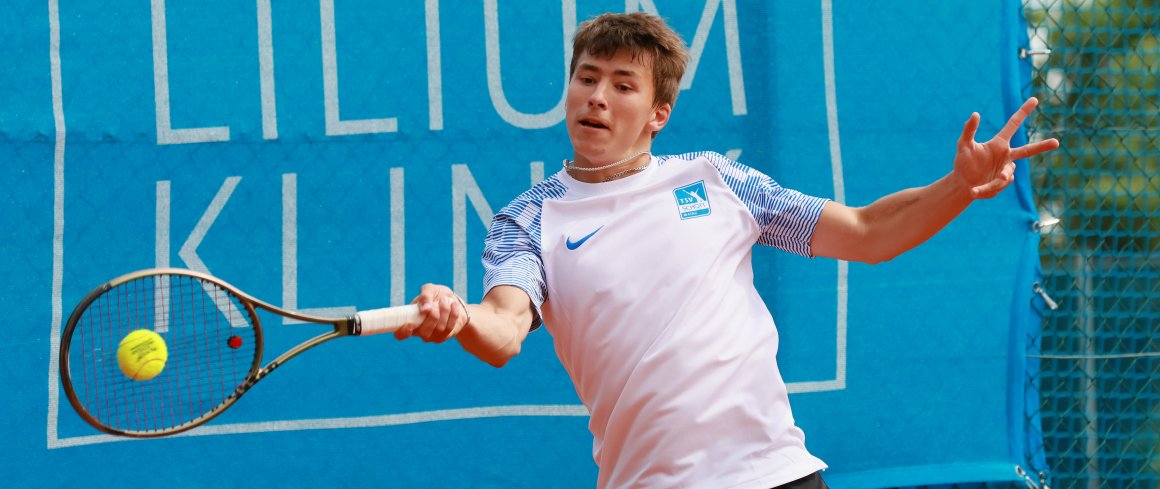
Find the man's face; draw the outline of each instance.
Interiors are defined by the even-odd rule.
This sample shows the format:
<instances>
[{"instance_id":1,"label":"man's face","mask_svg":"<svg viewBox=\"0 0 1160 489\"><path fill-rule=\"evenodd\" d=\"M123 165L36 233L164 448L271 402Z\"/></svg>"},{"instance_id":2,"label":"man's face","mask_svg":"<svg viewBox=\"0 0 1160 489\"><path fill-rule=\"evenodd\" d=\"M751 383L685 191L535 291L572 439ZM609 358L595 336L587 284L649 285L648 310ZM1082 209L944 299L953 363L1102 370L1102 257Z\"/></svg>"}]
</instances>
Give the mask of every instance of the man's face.
<instances>
[{"instance_id":1,"label":"man's face","mask_svg":"<svg viewBox=\"0 0 1160 489\"><path fill-rule=\"evenodd\" d=\"M623 51L608 59L593 57L586 53L581 55L568 87L565 110L567 127L574 151L576 163L593 166L622 159L637 151L651 148L651 135L667 122L670 107L667 103L658 108L653 106L655 92L651 68Z\"/></svg>"}]
</instances>

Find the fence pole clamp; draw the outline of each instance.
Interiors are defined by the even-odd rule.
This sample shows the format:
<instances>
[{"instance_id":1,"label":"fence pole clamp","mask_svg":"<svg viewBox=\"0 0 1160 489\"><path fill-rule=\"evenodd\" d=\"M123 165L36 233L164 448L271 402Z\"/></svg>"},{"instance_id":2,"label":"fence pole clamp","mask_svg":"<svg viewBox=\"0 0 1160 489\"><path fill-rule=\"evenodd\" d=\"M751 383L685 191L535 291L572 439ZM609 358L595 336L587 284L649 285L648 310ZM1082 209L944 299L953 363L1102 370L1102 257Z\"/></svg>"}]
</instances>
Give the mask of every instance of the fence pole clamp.
<instances>
[{"instance_id":1,"label":"fence pole clamp","mask_svg":"<svg viewBox=\"0 0 1160 489\"><path fill-rule=\"evenodd\" d=\"M1031 228L1033 232L1039 232L1044 229L1052 227L1060 223L1060 219L1052 217L1047 218L1036 221L1032 224Z\"/></svg>"},{"instance_id":2,"label":"fence pole clamp","mask_svg":"<svg viewBox=\"0 0 1160 489\"><path fill-rule=\"evenodd\" d=\"M1033 282L1033 292L1037 294L1042 298L1049 309L1054 310L1058 309L1058 304L1047 294L1045 290L1039 282Z\"/></svg>"},{"instance_id":3,"label":"fence pole clamp","mask_svg":"<svg viewBox=\"0 0 1160 489\"><path fill-rule=\"evenodd\" d=\"M1019 55L1020 59L1025 59L1032 56L1041 55L1050 55L1052 51L1049 49L1044 48L1040 49L1035 49L1019 48Z\"/></svg>"}]
</instances>

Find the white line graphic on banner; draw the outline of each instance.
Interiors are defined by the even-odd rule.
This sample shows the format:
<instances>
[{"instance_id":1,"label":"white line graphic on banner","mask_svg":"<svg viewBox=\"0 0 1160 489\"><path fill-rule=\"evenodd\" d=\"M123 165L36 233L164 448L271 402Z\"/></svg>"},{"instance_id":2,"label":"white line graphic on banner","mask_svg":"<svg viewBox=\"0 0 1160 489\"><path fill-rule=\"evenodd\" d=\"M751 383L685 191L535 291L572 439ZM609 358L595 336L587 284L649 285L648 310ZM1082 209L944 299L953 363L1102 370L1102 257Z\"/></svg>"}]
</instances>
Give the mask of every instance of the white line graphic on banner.
<instances>
[{"instance_id":1,"label":"white line graphic on banner","mask_svg":"<svg viewBox=\"0 0 1160 489\"><path fill-rule=\"evenodd\" d=\"M840 136L838 123L834 58L832 12L831 0L821 0L823 45L825 80L825 93L831 165L835 202L845 204L843 168L840 149ZM839 260L838 265L836 300L836 333L835 380L787 383L788 392L792 393L843 390L846 386L846 341L847 319L848 262Z\"/></svg>"},{"instance_id":2,"label":"white line graphic on banner","mask_svg":"<svg viewBox=\"0 0 1160 489\"><path fill-rule=\"evenodd\" d=\"M89 435L60 438L58 431L60 396L58 356L63 317L64 211L64 156L66 127L63 110L61 77L59 8L57 0L49 0L50 48L53 111L55 124L52 301L52 325L48 374L47 447L51 449L133 440L109 435ZM201 426L196 430L177 436L205 436L263 432L374 427L481 418L549 416L581 417L589 415L583 405L504 405L354 417L289 420ZM845 202L837 109L831 0L821 0L825 81L825 95L835 202ZM327 133L392 132L393 118L341 122L337 116L337 70L333 54L333 0L322 0L323 54L327 89ZM836 378L831 380L791 383L786 386L791 393L843 390L846 384L847 262L838 261L837 300ZM178 254L192 268L206 269L195 251L197 246L241 178L229 176ZM168 109L158 120L159 136L167 136L169 140L158 140L159 144L186 143L196 140L228 140L228 128L173 129L168 127ZM466 165L454 165L452 171L460 193L455 201L466 218L466 205L469 200L481 219L491 213L486 201L482 199ZM715 15L717 6L722 6L727 20L727 39L735 33L733 0L709 0L703 17ZM735 113L745 114L744 87L741 83L739 53L730 65L738 73L738 80L730 79ZM273 97L265 101L264 139L276 138ZM163 0L153 0L153 19L155 31L164 26ZM399 193L397 204L401 207L403 174L401 168L391 171L391 187ZM432 101L431 129L439 130L442 124L441 103ZM538 161L531 164L533 183L543 179L543 163ZM159 46L154 32L154 58L166 56L163 37ZM163 186L159 181L156 195L168 198L171 192L167 181ZM400 275L392 284L391 299L396 299L402 287ZM466 296L465 279L456 275L455 289ZM437 22L437 13L427 1L428 22ZM398 227L393 224L392 237L402 236L400 211ZM283 184L296 189L296 179L291 175ZM651 1L643 0L638 5L656 10ZM736 160L741 151L734 148L727 156ZM439 44L437 38L427 40L429 49ZM709 23L702 22L697 31L707 30ZM431 88L430 96L441 91L441 87ZM155 76L164 67L154 64ZM167 228L163 233L167 243L169 237ZM232 305L220 304L227 311Z\"/></svg>"}]
</instances>

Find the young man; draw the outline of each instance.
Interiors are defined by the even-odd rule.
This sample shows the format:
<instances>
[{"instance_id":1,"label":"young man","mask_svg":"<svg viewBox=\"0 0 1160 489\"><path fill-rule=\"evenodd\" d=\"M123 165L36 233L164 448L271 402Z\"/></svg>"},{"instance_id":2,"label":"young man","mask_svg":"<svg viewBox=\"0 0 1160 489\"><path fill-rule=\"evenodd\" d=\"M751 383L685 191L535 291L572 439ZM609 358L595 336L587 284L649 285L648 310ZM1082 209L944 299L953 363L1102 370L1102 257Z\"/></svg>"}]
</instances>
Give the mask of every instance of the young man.
<instances>
[{"instance_id":1,"label":"young man","mask_svg":"<svg viewBox=\"0 0 1160 489\"><path fill-rule=\"evenodd\" d=\"M980 145L972 140L980 118L972 113L959 141L952 172L926 187L904 190L857 209L785 189L765 175L711 152L658 157L649 153L653 138L668 122L688 56L681 39L659 19L645 14L605 14L582 24L575 36L565 122L575 153L562 170L520 196L496 215L484 246L485 295L480 304L467 306L445 286L426 284L415 301L426 316L422 324L396 333L401 340L413 335L437 343L455 336L466 350L498 368L515 355L528 332L542 323L551 330L557 353L589 412L599 487L710 488L826 487L818 474L826 465L806 451L803 432L793 424L786 388L775 363L778 339L774 321L752 283L751 250L755 242L799 254L873 263L888 260L928 239L976 199L993 197L1013 180L1014 160L1056 148L1054 139L1012 149L1008 141L1037 103L1031 98L994 139Z\"/></svg>"}]
</instances>

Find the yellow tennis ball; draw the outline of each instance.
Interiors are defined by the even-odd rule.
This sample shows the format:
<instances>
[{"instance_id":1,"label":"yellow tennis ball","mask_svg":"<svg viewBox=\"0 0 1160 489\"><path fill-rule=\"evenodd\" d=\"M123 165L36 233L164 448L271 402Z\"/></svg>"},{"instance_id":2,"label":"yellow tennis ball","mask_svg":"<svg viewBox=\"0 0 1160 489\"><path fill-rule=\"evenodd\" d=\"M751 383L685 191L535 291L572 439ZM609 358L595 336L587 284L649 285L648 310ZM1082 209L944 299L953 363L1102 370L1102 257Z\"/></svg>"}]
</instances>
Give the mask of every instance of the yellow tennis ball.
<instances>
[{"instance_id":1,"label":"yellow tennis ball","mask_svg":"<svg viewBox=\"0 0 1160 489\"><path fill-rule=\"evenodd\" d=\"M160 374L164 368L168 357L166 342L155 332L145 329L139 329L133 331L123 338L119 345L117 355L118 363L122 372L129 378L139 381L149 380Z\"/></svg>"}]
</instances>

